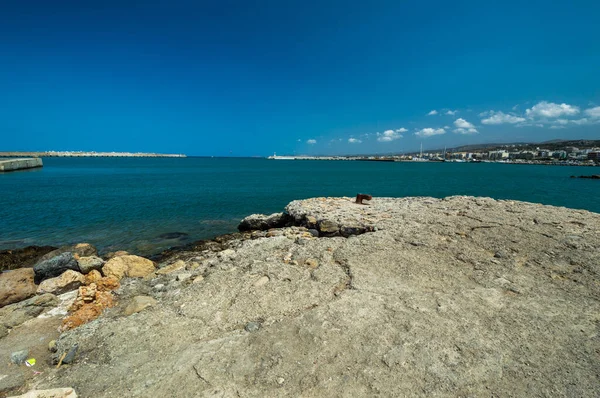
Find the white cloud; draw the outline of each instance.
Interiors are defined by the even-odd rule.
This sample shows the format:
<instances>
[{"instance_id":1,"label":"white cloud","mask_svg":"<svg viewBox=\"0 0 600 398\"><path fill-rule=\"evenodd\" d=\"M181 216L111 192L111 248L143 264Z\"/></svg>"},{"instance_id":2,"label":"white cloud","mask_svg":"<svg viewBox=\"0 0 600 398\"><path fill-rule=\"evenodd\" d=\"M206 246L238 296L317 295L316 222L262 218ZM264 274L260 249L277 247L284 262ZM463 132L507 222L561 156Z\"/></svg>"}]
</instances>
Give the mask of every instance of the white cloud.
<instances>
[{"instance_id":1,"label":"white cloud","mask_svg":"<svg viewBox=\"0 0 600 398\"><path fill-rule=\"evenodd\" d=\"M420 130L419 130L414 134L421 137L429 137L431 136L444 134L447 132L442 128L435 129L433 128L424 128Z\"/></svg>"},{"instance_id":2,"label":"white cloud","mask_svg":"<svg viewBox=\"0 0 600 398\"><path fill-rule=\"evenodd\" d=\"M449 110L444 113L447 115L454 116L458 111L456 110Z\"/></svg>"},{"instance_id":3,"label":"white cloud","mask_svg":"<svg viewBox=\"0 0 600 398\"><path fill-rule=\"evenodd\" d=\"M600 118L600 106L597 106L597 107L586 109L585 112L587 115L593 118Z\"/></svg>"},{"instance_id":4,"label":"white cloud","mask_svg":"<svg viewBox=\"0 0 600 398\"><path fill-rule=\"evenodd\" d=\"M444 129L450 129L450 127L446 125L445 127L444 125Z\"/></svg>"},{"instance_id":5,"label":"white cloud","mask_svg":"<svg viewBox=\"0 0 600 398\"><path fill-rule=\"evenodd\" d=\"M458 128L452 131L454 132L454 133L466 135L472 134L476 134L479 132L474 128Z\"/></svg>"},{"instance_id":6,"label":"white cloud","mask_svg":"<svg viewBox=\"0 0 600 398\"><path fill-rule=\"evenodd\" d=\"M348 141L350 143L362 143L362 140L354 138L349 138Z\"/></svg>"},{"instance_id":7,"label":"white cloud","mask_svg":"<svg viewBox=\"0 0 600 398\"><path fill-rule=\"evenodd\" d=\"M459 128L467 129L474 128L474 125L462 118L461 118L454 120L454 125Z\"/></svg>"},{"instance_id":8,"label":"white cloud","mask_svg":"<svg viewBox=\"0 0 600 398\"><path fill-rule=\"evenodd\" d=\"M555 122L557 125L567 125L569 122L569 120L563 119L559 119L555 120Z\"/></svg>"},{"instance_id":9,"label":"white cloud","mask_svg":"<svg viewBox=\"0 0 600 398\"><path fill-rule=\"evenodd\" d=\"M489 112L484 112L479 115L482 117L489 116L487 119L482 119L481 123L489 125L508 124L513 124L525 122L526 120L525 118L503 113L504 112L498 111L499 112L491 111L487 111Z\"/></svg>"},{"instance_id":10,"label":"white cloud","mask_svg":"<svg viewBox=\"0 0 600 398\"><path fill-rule=\"evenodd\" d=\"M403 133L408 131L409 130L405 128L401 128L394 131L397 133Z\"/></svg>"},{"instance_id":11,"label":"white cloud","mask_svg":"<svg viewBox=\"0 0 600 398\"><path fill-rule=\"evenodd\" d=\"M305 142L308 144L313 145L317 143L318 142L314 139L310 139Z\"/></svg>"},{"instance_id":12,"label":"white cloud","mask_svg":"<svg viewBox=\"0 0 600 398\"><path fill-rule=\"evenodd\" d=\"M565 127L566 126L558 125L554 125L549 128L551 129L564 129Z\"/></svg>"},{"instance_id":13,"label":"white cloud","mask_svg":"<svg viewBox=\"0 0 600 398\"><path fill-rule=\"evenodd\" d=\"M582 119L572 120L570 122L577 125L585 125L590 123L590 121L586 118L580 118Z\"/></svg>"},{"instance_id":14,"label":"white cloud","mask_svg":"<svg viewBox=\"0 0 600 398\"><path fill-rule=\"evenodd\" d=\"M436 115L438 114L437 110L431 110L427 115L429 116Z\"/></svg>"},{"instance_id":15,"label":"white cloud","mask_svg":"<svg viewBox=\"0 0 600 398\"><path fill-rule=\"evenodd\" d=\"M407 131L406 129L402 128L401 129L395 130L387 130L382 133L377 133L378 138L376 139L380 142L388 142L396 140L400 138L402 138L401 132Z\"/></svg>"},{"instance_id":16,"label":"white cloud","mask_svg":"<svg viewBox=\"0 0 600 398\"><path fill-rule=\"evenodd\" d=\"M531 118L537 117L550 118L554 118L562 116L572 116L577 114L580 112L579 107L570 105L564 103L560 104L553 103L545 101L542 101L535 105L531 108L526 110L526 115Z\"/></svg>"}]
</instances>

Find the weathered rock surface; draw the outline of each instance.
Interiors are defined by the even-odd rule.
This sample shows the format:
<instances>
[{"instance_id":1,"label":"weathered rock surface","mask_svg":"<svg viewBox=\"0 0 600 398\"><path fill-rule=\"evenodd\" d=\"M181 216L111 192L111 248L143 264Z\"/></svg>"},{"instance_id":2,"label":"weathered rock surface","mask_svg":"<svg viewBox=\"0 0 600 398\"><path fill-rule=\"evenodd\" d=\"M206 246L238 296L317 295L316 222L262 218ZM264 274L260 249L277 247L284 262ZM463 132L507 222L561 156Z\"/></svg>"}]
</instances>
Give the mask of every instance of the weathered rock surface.
<instances>
[{"instance_id":1,"label":"weathered rock surface","mask_svg":"<svg viewBox=\"0 0 600 398\"><path fill-rule=\"evenodd\" d=\"M92 245L88 243L79 243L77 244L71 245L60 247L60 248L48 253L41 258L38 262L40 262L52 259L52 258L64 253L72 253L76 257L98 256L97 249Z\"/></svg>"},{"instance_id":2,"label":"weathered rock surface","mask_svg":"<svg viewBox=\"0 0 600 398\"><path fill-rule=\"evenodd\" d=\"M48 246L29 246L21 249L3 250L0 251L0 271L10 270L25 267L31 267L44 255L56 249L56 247Z\"/></svg>"},{"instance_id":3,"label":"weathered rock surface","mask_svg":"<svg viewBox=\"0 0 600 398\"><path fill-rule=\"evenodd\" d=\"M34 271L30 268L23 268L1 273L0 274L0 308L10 304L24 300L34 295L37 288L34 282Z\"/></svg>"},{"instance_id":4,"label":"weathered rock surface","mask_svg":"<svg viewBox=\"0 0 600 398\"><path fill-rule=\"evenodd\" d=\"M51 293L58 295L76 289L85 283L85 276L79 272L71 270L67 270L57 277L44 280L40 284L37 289L37 294Z\"/></svg>"},{"instance_id":5,"label":"weathered rock surface","mask_svg":"<svg viewBox=\"0 0 600 398\"><path fill-rule=\"evenodd\" d=\"M21 395L10 397L8 398L77 398L77 395L74 389L70 388L54 388L56 389L42 390L33 390Z\"/></svg>"},{"instance_id":6,"label":"weathered rock surface","mask_svg":"<svg viewBox=\"0 0 600 398\"><path fill-rule=\"evenodd\" d=\"M77 260L79 268L81 273L87 274L93 270L101 270L105 262L104 260L96 256L88 256L86 257L81 257Z\"/></svg>"},{"instance_id":7,"label":"weathered rock surface","mask_svg":"<svg viewBox=\"0 0 600 398\"><path fill-rule=\"evenodd\" d=\"M272 228L279 228L288 226L292 226L293 219L288 215L284 213L276 213L269 215L259 214L255 214L245 217L240 223L238 227L239 231L260 230L266 230Z\"/></svg>"},{"instance_id":8,"label":"weathered rock surface","mask_svg":"<svg viewBox=\"0 0 600 398\"><path fill-rule=\"evenodd\" d=\"M60 275L67 270L79 271L79 266L77 261L72 252L64 252L46 259L45 256L33 267L35 274L35 281L38 283L46 279L56 277ZM51 251L47 256L53 253Z\"/></svg>"},{"instance_id":9,"label":"weathered rock surface","mask_svg":"<svg viewBox=\"0 0 600 398\"><path fill-rule=\"evenodd\" d=\"M149 296L137 296L132 299L130 304L126 307L124 311L124 315L127 316L137 313L149 307L154 306L157 302L155 299Z\"/></svg>"},{"instance_id":10,"label":"weathered rock surface","mask_svg":"<svg viewBox=\"0 0 600 398\"><path fill-rule=\"evenodd\" d=\"M41 314L45 311L57 305L59 302L58 298L52 294L48 293L43 295L35 296L30 298L4 307L0 309L0 324L4 325L7 328L13 328Z\"/></svg>"},{"instance_id":11,"label":"weathered rock surface","mask_svg":"<svg viewBox=\"0 0 600 398\"><path fill-rule=\"evenodd\" d=\"M195 396L271 397L276 396L421 396L426 397L553 396L596 397L598 392L600 301L600 214L520 202L467 197L443 198L374 198L368 206L352 204L353 198L322 198L293 202L286 209L296 222L313 229L326 219L339 228L364 228L365 234L319 238L298 227L280 229L280 236L256 235L253 239L228 242L228 251L185 253L181 256L201 282L185 284L176 280L175 274L159 275L150 280L132 279L117 292L123 299L150 294L161 304L130 317L109 311L95 321L60 335L57 354L67 352L76 342L87 365L47 371L39 377L38 387L73 386L83 396ZM158 291L151 288L159 283L169 287Z\"/></svg>"},{"instance_id":12,"label":"weathered rock surface","mask_svg":"<svg viewBox=\"0 0 600 398\"><path fill-rule=\"evenodd\" d=\"M142 257L133 255L122 255L111 259L103 266L102 271L105 276L113 276L120 280L122 277L143 277L154 272L156 267L152 261Z\"/></svg>"}]
</instances>

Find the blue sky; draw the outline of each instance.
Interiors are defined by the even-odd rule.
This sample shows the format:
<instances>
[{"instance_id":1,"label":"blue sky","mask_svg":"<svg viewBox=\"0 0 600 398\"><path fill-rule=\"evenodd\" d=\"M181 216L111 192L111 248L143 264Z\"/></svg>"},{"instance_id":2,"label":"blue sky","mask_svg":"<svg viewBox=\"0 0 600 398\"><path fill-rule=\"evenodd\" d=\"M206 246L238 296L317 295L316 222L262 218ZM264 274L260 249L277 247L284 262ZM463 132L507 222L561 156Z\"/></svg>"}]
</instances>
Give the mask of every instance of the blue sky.
<instances>
[{"instance_id":1,"label":"blue sky","mask_svg":"<svg viewBox=\"0 0 600 398\"><path fill-rule=\"evenodd\" d=\"M277 154L338 154L399 152L427 148L476 143L590 138L600 140L600 1L467 1L439 2L266 1L258 2L215 1L50 1L3 0L0 10L0 150L61 150L142 151L217 156L247 156Z\"/></svg>"}]
</instances>

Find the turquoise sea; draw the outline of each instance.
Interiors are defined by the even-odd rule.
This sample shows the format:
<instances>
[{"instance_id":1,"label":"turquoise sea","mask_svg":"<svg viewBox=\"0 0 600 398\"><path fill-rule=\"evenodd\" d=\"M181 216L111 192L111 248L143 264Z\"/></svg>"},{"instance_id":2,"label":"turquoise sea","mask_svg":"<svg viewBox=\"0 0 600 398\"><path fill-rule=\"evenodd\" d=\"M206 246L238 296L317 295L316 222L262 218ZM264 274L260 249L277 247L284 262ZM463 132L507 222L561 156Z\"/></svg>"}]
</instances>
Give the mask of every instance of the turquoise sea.
<instances>
[{"instance_id":1,"label":"turquoise sea","mask_svg":"<svg viewBox=\"0 0 600 398\"><path fill-rule=\"evenodd\" d=\"M600 212L600 180L570 179L570 175L600 174L599 168L501 164L373 162L351 161L294 161L241 158L45 158L43 169L0 174L0 190L3 202L0 206L0 249L16 248L34 244L59 246L68 243L89 242L100 248L102 252L121 249L144 255L152 254L168 247L235 231L239 220L248 214L279 212L290 200L321 196L354 196L359 192L381 197L471 195L528 201Z\"/></svg>"}]
</instances>

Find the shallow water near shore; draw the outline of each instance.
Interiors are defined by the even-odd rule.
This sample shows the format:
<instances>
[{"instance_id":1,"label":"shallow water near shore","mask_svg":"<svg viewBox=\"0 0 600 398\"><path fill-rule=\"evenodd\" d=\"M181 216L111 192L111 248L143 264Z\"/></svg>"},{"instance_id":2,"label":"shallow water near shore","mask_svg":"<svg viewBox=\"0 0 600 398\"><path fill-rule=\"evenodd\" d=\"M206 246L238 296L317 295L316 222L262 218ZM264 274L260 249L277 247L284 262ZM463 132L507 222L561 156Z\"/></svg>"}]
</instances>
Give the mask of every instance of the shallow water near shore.
<instances>
[{"instance_id":1,"label":"shallow water near shore","mask_svg":"<svg viewBox=\"0 0 600 398\"><path fill-rule=\"evenodd\" d=\"M0 209L0 250L33 245L60 245L79 242L90 242L105 252L113 250L126 250L147 256L166 248L235 231L239 220L249 214L279 212L292 200L320 196L354 196L359 192L381 197L470 195L519 200L600 212L600 181L569 179L571 175L598 174L598 168L500 164L372 162L348 161L277 161L262 159L239 158L44 158L44 168L31 171L0 174L0 190L4 195L4 202Z\"/></svg>"}]
</instances>

